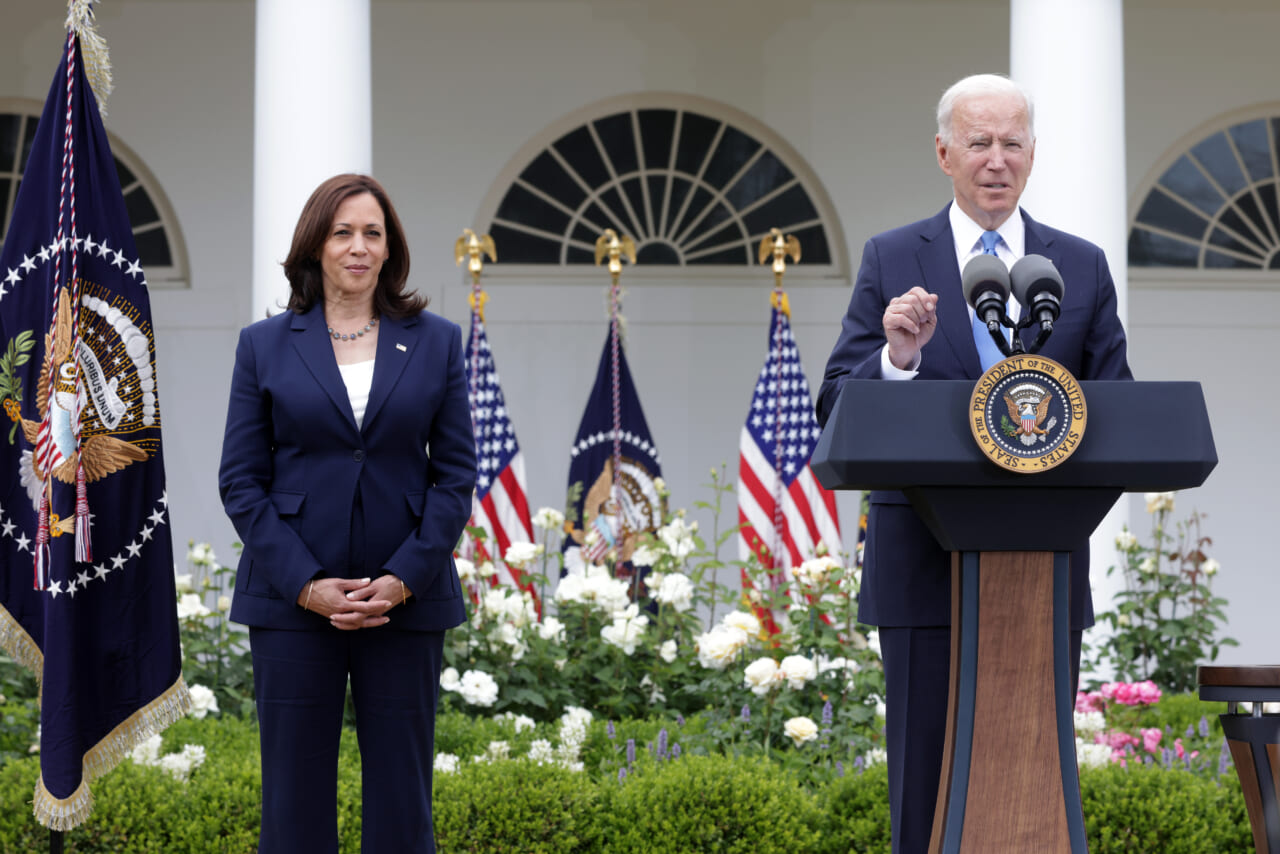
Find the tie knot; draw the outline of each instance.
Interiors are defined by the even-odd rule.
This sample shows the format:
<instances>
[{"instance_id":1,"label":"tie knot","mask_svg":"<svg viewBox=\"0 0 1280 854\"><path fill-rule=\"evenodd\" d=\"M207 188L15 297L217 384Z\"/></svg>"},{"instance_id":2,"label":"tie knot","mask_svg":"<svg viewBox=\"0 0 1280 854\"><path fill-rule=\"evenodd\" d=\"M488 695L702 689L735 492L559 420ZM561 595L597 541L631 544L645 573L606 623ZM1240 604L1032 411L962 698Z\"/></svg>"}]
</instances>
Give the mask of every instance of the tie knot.
<instances>
[{"instance_id":1,"label":"tie knot","mask_svg":"<svg viewBox=\"0 0 1280 854\"><path fill-rule=\"evenodd\" d=\"M1000 240L1000 235L998 231L984 231L981 236L980 240L983 248L983 254L992 255L996 255L995 247Z\"/></svg>"}]
</instances>

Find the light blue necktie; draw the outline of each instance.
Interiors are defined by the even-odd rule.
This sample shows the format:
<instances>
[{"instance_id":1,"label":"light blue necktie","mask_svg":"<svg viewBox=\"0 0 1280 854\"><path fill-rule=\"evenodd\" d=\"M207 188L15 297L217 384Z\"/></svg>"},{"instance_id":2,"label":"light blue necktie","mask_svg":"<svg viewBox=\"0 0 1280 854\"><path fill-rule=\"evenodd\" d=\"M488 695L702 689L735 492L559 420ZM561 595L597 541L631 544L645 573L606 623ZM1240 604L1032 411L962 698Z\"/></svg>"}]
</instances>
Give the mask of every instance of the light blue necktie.
<instances>
[{"instance_id":1,"label":"light blue necktie","mask_svg":"<svg viewBox=\"0 0 1280 854\"><path fill-rule=\"evenodd\" d=\"M974 312L972 326L974 338L981 366L984 372L993 365L1005 358L992 338L985 322ZM995 248L1000 240L1000 235L998 231L984 231L980 238L983 248L983 254L997 256Z\"/></svg>"}]
</instances>

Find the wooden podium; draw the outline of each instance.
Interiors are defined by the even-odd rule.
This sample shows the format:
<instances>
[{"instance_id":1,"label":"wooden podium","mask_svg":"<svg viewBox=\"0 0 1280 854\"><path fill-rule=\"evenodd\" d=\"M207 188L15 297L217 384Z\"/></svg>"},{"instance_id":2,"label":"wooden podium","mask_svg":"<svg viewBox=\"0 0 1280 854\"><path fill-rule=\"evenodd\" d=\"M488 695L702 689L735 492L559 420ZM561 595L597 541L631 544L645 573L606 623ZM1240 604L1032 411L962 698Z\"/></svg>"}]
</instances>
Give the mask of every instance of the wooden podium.
<instances>
[{"instance_id":1,"label":"wooden podium","mask_svg":"<svg viewBox=\"0 0 1280 854\"><path fill-rule=\"evenodd\" d=\"M951 675L945 750L930 852L950 854L1015 854L1087 851L1075 753L1069 642L1069 549L1086 539L1124 491L1164 491L1200 486L1218 461L1199 383L1081 382L1088 409L1088 427L1074 455L1055 468L1033 474L1008 472L985 458L974 440L966 417L974 383L963 381L852 381L845 384L811 461L819 481L829 489L901 489L943 548L953 552Z\"/></svg>"}]
</instances>

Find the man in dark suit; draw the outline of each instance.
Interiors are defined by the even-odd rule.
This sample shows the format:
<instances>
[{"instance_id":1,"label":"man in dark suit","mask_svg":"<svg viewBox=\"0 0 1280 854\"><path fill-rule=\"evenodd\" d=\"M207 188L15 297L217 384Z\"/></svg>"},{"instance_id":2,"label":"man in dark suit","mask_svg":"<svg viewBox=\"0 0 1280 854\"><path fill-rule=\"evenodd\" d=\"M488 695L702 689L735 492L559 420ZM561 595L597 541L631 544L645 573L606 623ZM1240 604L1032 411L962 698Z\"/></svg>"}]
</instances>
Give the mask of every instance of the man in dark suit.
<instances>
[{"instance_id":1,"label":"man in dark suit","mask_svg":"<svg viewBox=\"0 0 1280 854\"><path fill-rule=\"evenodd\" d=\"M1116 292L1103 252L1091 243L1036 222L1017 206L1034 162L1034 109L1030 98L1016 83L997 75L977 75L960 80L944 94L938 106L935 145L939 167L953 180L954 201L933 217L880 234L867 242L850 305L827 365L817 404L819 422L825 424L846 379L977 379L999 355L980 356L979 343L994 350L983 324L975 324L962 292L960 269L975 254L994 254L1008 265L1027 254L1042 254L1054 263L1066 283L1061 315L1041 353L1065 366L1079 380L1133 379L1126 360L1126 338L1116 311ZM950 560L900 492L871 492L858 620L879 627L887 688L886 723L894 854L914 854L928 849L941 767L948 691L950 636ZM1071 612L1073 675L1078 669L1081 631L1094 621L1088 581L1088 545L1085 541L1071 555ZM1028 329L1023 340L1029 343L1035 333Z\"/></svg>"}]
</instances>

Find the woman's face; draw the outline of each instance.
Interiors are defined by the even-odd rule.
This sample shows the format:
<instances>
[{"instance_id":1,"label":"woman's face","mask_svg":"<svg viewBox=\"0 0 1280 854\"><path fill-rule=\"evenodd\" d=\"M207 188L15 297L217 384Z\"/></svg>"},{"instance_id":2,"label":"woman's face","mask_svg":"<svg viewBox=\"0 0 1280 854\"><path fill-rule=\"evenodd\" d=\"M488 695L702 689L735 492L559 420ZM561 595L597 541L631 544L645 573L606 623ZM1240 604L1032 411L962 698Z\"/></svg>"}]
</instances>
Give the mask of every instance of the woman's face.
<instances>
[{"instance_id":1,"label":"woman's face","mask_svg":"<svg viewBox=\"0 0 1280 854\"><path fill-rule=\"evenodd\" d=\"M321 253L323 284L326 300L347 300L372 296L377 284L381 268L389 255L383 211L376 198L370 192L347 197L338 207Z\"/></svg>"}]
</instances>

